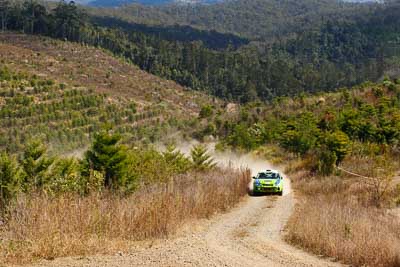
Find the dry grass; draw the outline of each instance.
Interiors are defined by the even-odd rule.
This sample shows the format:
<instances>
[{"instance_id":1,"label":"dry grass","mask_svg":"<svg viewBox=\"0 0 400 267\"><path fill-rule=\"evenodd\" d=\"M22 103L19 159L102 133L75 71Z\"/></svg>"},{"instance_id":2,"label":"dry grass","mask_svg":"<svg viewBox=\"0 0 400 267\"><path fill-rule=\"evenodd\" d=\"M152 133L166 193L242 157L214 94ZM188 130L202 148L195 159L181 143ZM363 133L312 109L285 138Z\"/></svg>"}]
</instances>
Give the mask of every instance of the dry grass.
<instances>
[{"instance_id":1,"label":"dry grass","mask_svg":"<svg viewBox=\"0 0 400 267\"><path fill-rule=\"evenodd\" d=\"M128 197L116 196L110 193L95 194L85 197L70 195L53 198L44 195L22 196L10 208L10 215L0 232L0 262L17 263L23 263L42 258L50 259L58 257L102 253L110 253L126 248L129 242L154 238L165 238L174 233L184 223L192 219L209 217L216 212L225 211L237 203L247 192L247 187L250 177L249 171L241 173L230 170L217 170L205 174L194 173L177 177L168 184L159 185L144 189Z\"/></svg>"},{"instance_id":2,"label":"dry grass","mask_svg":"<svg viewBox=\"0 0 400 267\"><path fill-rule=\"evenodd\" d=\"M366 184L354 178L334 176L326 177L313 177L303 172L298 172L297 175L292 175L293 185L301 199L287 225L288 233L285 239L292 244L303 248L316 254L332 257L340 261L353 266L400 266L400 219L387 213L390 201L385 202L381 209L371 204L371 196ZM362 166L361 161L357 161L357 168Z\"/></svg>"},{"instance_id":3,"label":"dry grass","mask_svg":"<svg viewBox=\"0 0 400 267\"><path fill-rule=\"evenodd\" d=\"M236 229L233 233L233 237L237 239L243 239L249 236L249 233L247 229L243 228L238 228L240 229Z\"/></svg>"}]
</instances>

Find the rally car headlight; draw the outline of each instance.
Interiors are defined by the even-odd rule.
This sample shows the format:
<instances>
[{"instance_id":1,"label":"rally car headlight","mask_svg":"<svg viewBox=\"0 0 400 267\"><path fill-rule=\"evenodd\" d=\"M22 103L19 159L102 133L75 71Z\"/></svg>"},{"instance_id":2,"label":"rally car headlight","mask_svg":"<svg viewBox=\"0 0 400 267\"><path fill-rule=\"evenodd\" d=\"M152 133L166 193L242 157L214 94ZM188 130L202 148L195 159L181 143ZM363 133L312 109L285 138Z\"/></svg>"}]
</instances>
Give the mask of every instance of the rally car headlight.
<instances>
[{"instance_id":1,"label":"rally car headlight","mask_svg":"<svg viewBox=\"0 0 400 267\"><path fill-rule=\"evenodd\" d=\"M280 179L279 179L275 182L275 186L278 186L280 183Z\"/></svg>"}]
</instances>

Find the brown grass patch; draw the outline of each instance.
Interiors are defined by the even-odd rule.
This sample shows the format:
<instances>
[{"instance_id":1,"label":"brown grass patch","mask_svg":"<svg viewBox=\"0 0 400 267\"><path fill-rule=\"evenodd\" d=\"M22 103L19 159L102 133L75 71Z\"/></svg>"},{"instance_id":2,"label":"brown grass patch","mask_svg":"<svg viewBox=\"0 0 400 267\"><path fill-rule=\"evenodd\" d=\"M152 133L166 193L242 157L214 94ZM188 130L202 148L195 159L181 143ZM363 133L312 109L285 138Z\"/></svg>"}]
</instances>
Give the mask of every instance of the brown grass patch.
<instances>
[{"instance_id":1,"label":"brown grass patch","mask_svg":"<svg viewBox=\"0 0 400 267\"><path fill-rule=\"evenodd\" d=\"M244 228L239 228L241 229L236 229L233 234L233 237L238 239L242 239L249 236L249 232Z\"/></svg>"},{"instance_id":2,"label":"brown grass patch","mask_svg":"<svg viewBox=\"0 0 400 267\"><path fill-rule=\"evenodd\" d=\"M293 185L301 199L287 225L288 232L285 239L292 244L301 247L318 255L323 255L334 258L348 264L355 266L400 266L400 218L389 214L386 207L390 207L389 202L379 209L371 204L369 191L365 184L354 178L333 176L327 177L315 177L303 173L292 176Z\"/></svg>"},{"instance_id":3,"label":"brown grass patch","mask_svg":"<svg viewBox=\"0 0 400 267\"><path fill-rule=\"evenodd\" d=\"M41 194L20 196L16 202L9 208L9 217L4 225L0 230L0 262L17 263L23 263L42 258L49 259L66 256L86 255L100 253L113 253L117 251L126 249L131 241L168 237L187 221L198 218L208 218L216 212L225 211L237 203L247 192L247 187L250 177L250 172L239 173L231 170L217 170L207 173L193 173L177 177L169 183L143 189L128 197L117 196L109 192L95 194L85 197L81 197L74 195L65 195L54 198Z\"/></svg>"}]
</instances>

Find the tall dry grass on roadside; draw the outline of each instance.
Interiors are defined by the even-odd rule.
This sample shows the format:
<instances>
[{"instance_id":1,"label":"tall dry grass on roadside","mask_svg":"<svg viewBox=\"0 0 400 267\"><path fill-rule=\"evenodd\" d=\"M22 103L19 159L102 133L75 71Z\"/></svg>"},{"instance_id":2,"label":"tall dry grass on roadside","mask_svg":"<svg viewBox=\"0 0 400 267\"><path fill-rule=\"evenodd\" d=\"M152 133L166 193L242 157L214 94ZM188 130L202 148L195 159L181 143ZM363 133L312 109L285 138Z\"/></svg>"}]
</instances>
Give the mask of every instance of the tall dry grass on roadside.
<instances>
[{"instance_id":1,"label":"tall dry grass on roadside","mask_svg":"<svg viewBox=\"0 0 400 267\"><path fill-rule=\"evenodd\" d=\"M307 200L298 205L294 216L289 219L287 240L291 243L302 247L318 255L326 255L337 259L345 263L355 266L400 266L400 221L394 217L386 215L380 211L372 208L366 209L352 203L345 203L339 200L333 200L329 201L316 197Z\"/></svg>"},{"instance_id":2,"label":"tall dry grass on roadside","mask_svg":"<svg viewBox=\"0 0 400 267\"><path fill-rule=\"evenodd\" d=\"M115 196L110 192L95 194L85 197L73 195L65 195L57 197L51 197L41 194L20 196L16 202L9 208L9 217L0 232L0 262L22 263L27 262L40 258L52 258L65 256L112 252L122 248L132 241L166 237L174 233L183 224L189 220L208 217L217 212L224 211L235 205L247 192L247 187L250 177L249 171L241 172L226 169L212 171L205 173L194 173L178 176L172 181L167 184L161 184L145 188L128 197Z\"/></svg>"},{"instance_id":3,"label":"tall dry grass on roadside","mask_svg":"<svg viewBox=\"0 0 400 267\"><path fill-rule=\"evenodd\" d=\"M385 208L378 208L370 203L370 194L365 184L349 177L332 176L328 177L312 177L303 172L297 176L292 174L293 186L299 194L300 199L293 214L288 222L286 240L293 245L301 247L318 255L323 255L331 257L353 266L381 266L396 267L400 266L400 218L389 214Z\"/></svg>"}]
</instances>

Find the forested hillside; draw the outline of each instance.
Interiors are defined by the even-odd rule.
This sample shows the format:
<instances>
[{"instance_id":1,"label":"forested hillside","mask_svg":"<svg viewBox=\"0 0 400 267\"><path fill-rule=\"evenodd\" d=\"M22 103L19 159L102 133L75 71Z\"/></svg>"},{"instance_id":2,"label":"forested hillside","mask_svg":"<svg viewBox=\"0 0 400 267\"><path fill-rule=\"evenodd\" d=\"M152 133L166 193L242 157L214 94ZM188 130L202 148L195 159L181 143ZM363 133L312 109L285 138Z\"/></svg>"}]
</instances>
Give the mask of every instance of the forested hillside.
<instances>
[{"instance_id":1,"label":"forested hillside","mask_svg":"<svg viewBox=\"0 0 400 267\"><path fill-rule=\"evenodd\" d=\"M72 3L61 2L52 10L34 2L26 2L22 5L12 5L7 8L7 16L3 16L4 28L79 42L103 48L136 64L142 69L158 76L173 80L184 86L230 100L245 102L256 100L270 100L278 96L296 95L302 92L331 91L341 87L354 85L367 80L377 80L389 71L396 76L399 68L399 16L395 16L400 8L399 2L392 2L386 6L362 5L361 10L354 13L353 5L348 6L344 4L330 9L331 5L320 1L311 9L311 3L304 2L304 8L309 8L311 18L319 18L317 23L311 21L304 26L293 19L294 27L299 30L297 34L288 28L286 38L275 38L281 36L277 33L266 42L259 42L246 45L247 40L236 36L178 26L166 27L162 26L152 27L125 22L114 18L103 18L88 16ZM346 8L339 20L335 16L328 16L325 20L320 19L326 10L331 10L335 14L339 15L340 8ZM295 12L294 6L283 8L287 12ZM300 17L304 17L307 12L298 7ZM286 25L284 21L274 20L276 24ZM273 14L280 13L275 9L271 9ZM27 16L33 10L34 17ZM255 26L257 21L250 15ZM231 10L247 10L239 8Z\"/></svg>"},{"instance_id":2,"label":"forested hillside","mask_svg":"<svg viewBox=\"0 0 400 267\"><path fill-rule=\"evenodd\" d=\"M326 20L339 18L344 19L352 17L354 13L367 11L370 7L340 1L318 0L303 0L299 1L293 0L286 1L274 0L237 0L235 1L225 1L220 3L209 5L173 5L150 7L134 4L114 9L94 9L89 13L96 14L102 14L113 17L118 17L130 22L161 25L173 25L177 23L183 25L190 25L197 28L204 29L213 29L220 32L228 32L237 34L252 39L267 39L288 36L293 33L316 29Z\"/></svg>"}]
</instances>

